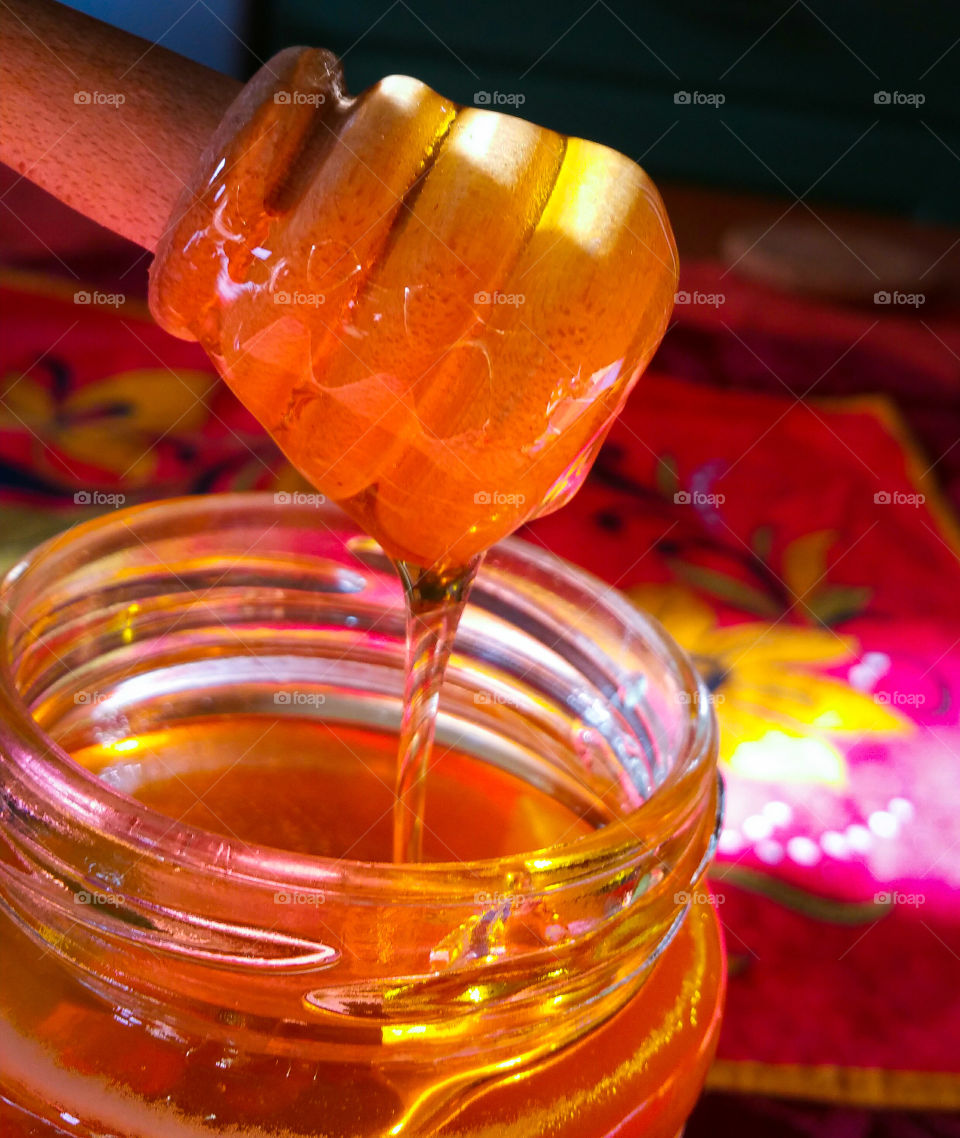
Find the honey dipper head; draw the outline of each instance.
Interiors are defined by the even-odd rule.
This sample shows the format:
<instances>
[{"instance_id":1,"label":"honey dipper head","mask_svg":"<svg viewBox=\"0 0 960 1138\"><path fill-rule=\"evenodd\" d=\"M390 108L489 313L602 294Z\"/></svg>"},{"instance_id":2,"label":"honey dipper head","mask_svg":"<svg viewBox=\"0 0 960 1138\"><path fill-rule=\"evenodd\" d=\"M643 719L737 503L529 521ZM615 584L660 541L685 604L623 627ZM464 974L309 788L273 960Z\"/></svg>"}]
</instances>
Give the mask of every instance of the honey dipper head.
<instances>
[{"instance_id":1,"label":"honey dipper head","mask_svg":"<svg viewBox=\"0 0 960 1138\"><path fill-rule=\"evenodd\" d=\"M244 89L203 157L194 186L184 194L151 272L151 304L158 321L177 335L201 339L230 385L309 481L353 513L391 555L425 566L463 564L525 520L561 504L577 489L623 401L663 337L676 289L677 254L661 200L644 171L621 153L486 109L460 107L412 78L388 77L354 99L345 95L338 62L327 52L293 47L271 60Z\"/></svg>"}]
</instances>

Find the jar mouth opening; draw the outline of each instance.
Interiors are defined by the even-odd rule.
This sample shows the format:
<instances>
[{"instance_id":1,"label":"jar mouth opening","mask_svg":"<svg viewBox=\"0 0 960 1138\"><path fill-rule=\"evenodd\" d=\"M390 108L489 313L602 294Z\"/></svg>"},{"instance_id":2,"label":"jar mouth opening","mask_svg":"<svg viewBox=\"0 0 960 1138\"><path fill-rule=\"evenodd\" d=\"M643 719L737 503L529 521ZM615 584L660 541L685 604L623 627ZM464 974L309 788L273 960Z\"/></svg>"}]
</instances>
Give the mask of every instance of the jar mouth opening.
<instances>
[{"instance_id":1,"label":"jar mouth opening","mask_svg":"<svg viewBox=\"0 0 960 1138\"><path fill-rule=\"evenodd\" d=\"M144 528L157 530L205 523L213 533L217 522L247 518L253 526L265 512L283 512L284 523L309 526L314 509L275 505L277 494L244 493L173 499L131 507L89 520L45 542L21 559L0 584L0 759L11 766L20 787L68 818L71 826L95 828L151 859L159 853L168 864L208 873L229 872L231 877L291 886L365 880L373 890L400 896L418 888L467 879L472 890L484 882L499 882L512 870L535 871L540 885L585 879L618 863L633 864L641 854L654 849L685 806L715 792L716 727L709 695L693 663L657 622L600 579L523 540L511 537L495 546L487 560L521 567L538 576L538 590L546 579L594 598L594 609L643 644L652 658L672 673L683 698L685 717L682 749L650 794L633 810L571 840L503 856L399 864L301 853L230 838L187 822L176 824L176 848L169 840L171 817L117 789L77 762L37 721L24 697L15 666L13 639L27 630L18 609L40 579L64 566L75 567L104 552L143 539ZM323 511L354 532L357 528L339 509L326 505ZM380 548L361 536L369 552ZM45 638L33 629L27 636Z\"/></svg>"}]
</instances>

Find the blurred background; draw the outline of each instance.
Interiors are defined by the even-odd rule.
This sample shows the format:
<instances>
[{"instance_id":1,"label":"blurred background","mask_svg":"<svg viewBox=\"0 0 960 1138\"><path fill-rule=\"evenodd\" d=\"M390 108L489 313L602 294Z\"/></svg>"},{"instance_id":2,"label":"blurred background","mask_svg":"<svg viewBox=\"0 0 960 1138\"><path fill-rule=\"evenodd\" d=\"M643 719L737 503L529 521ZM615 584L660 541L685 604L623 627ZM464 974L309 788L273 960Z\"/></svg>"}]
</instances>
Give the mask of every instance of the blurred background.
<instances>
[{"instance_id":1,"label":"blurred background","mask_svg":"<svg viewBox=\"0 0 960 1138\"><path fill-rule=\"evenodd\" d=\"M318 5L308 0L159 0L146 6L123 0L73 0L73 6L242 79L278 49L293 43L323 44L343 59L350 88L356 92L391 72L412 74L459 102L511 109L542 125L607 143L643 163L666 194L682 249L696 254L720 249L727 223L751 218L768 224L789 207L788 221L810 221L813 206L836 228L853 211L897 217L932 227L960 223L960 109L956 95L960 14L948 0L852 1L837 7L792 0L773 6L760 0L690 0L679 4L658 0L619 6L606 0L560 0L545 6L532 0L453 6L434 0L356 0L352 3ZM956 259L937 267L937 280L955 273Z\"/></svg>"},{"instance_id":2,"label":"blurred background","mask_svg":"<svg viewBox=\"0 0 960 1138\"><path fill-rule=\"evenodd\" d=\"M601 141L647 163L658 180L783 196L812 194L813 200L890 212L921 221L960 222L957 153L960 142L956 41L960 28L956 6L944 0L850 2L826 6L798 0L772 5L764 0L647 0L627 5L598 0L516 0L509 4L452 5L435 0L355 0L348 4L317 4L309 0L158 0L146 6L123 0L86 0L71 5L221 70L246 79L259 62L290 43L323 44L344 60L350 87L356 92L391 72L413 75L461 103L472 104L485 93L508 108L520 97L523 116L558 131Z\"/></svg>"}]
</instances>

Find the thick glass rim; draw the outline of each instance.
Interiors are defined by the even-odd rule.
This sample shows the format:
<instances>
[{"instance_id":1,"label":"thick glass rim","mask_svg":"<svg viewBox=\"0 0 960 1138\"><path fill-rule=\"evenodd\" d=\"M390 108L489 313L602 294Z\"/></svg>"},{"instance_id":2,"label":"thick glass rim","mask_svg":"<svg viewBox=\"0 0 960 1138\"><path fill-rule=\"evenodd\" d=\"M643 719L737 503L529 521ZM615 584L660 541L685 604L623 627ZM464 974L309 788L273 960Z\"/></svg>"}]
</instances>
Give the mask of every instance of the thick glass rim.
<instances>
[{"instance_id":1,"label":"thick glass rim","mask_svg":"<svg viewBox=\"0 0 960 1138\"><path fill-rule=\"evenodd\" d=\"M687 726L682 751L654 792L636 809L589 834L559 844L504 857L400 864L301 854L272 847L249 845L182 822L176 826L177 846L164 840L172 830L170 818L150 808L81 767L35 720L18 690L9 655L18 594L67 552L87 546L92 553L97 543L145 521L165 522L229 509L231 516L257 514L267 508L297 511L297 505L277 506L270 493L235 493L169 499L133 506L86 521L42 543L15 564L0 583L0 742L3 760L24 791L80 830L96 829L99 838L123 843L147 861L163 860L165 870L176 868L282 887L343 888L348 881L353 892L361 882L364 897L388 896L395 905L426 888L451 900L464 891L502 882L505 873L535 866L538 886L585 884L596 875L607 875L620 864L628 866L670 832L671 821L688 814L715 784L716 724L708 692L692 661L653 617L636 609L614 588L593 575L528 542L512 537L496 545L489 556L545 573L593 598L592 603L645 643L655 657L675 672L686 698ZM359 527L336 506L327 503L323 508L360 534ZM211 852L231 845L228 870Z\"/></svg>"}]
</instances>

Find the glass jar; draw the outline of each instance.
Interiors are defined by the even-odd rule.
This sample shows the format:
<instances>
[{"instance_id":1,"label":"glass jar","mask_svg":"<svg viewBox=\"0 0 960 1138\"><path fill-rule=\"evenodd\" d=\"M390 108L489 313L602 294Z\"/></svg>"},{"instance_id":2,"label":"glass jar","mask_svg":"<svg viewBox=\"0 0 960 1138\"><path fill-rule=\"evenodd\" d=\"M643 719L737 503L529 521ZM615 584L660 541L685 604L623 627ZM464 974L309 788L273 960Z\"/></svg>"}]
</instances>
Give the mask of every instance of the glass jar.
<instances>
[{"instance_id":1,"label":"glass jar","mask_svg":"<svg viewBox=\"0 0 960 1138\"><path fill-rule=\"evenodd\" d=\"M287 810L337 819L369 805L371 779L334 802L277 789L278 772L302 740L338 730L391 740L400 724L404 652L403 598L389 562L346 516L314 495L215 495L146 505L93 520L45 544L13 568L0 592L0 759L2 763L0 1113L17 1133L161 1137L208 1134L521 1136L676 1135L699 1093L715 1043L724 986L719 926L701 880L715 845L720 810L714 718L696 670L662 630L598 580L521 541L508 540L489 553L460 628L441 701L436 754L455 749L465 781L446 801L467 828L490 837L479 856L402 865L350 856L352 841L330 857L267 845L216 821L205 827L143 799L141 788L161 776L196 791L194 767L254 772L243 808L253 821L283 827ZM536 850L509 846L508 791L521 813L543 803L572 821Z\"/></svg>"}]
</instances>

